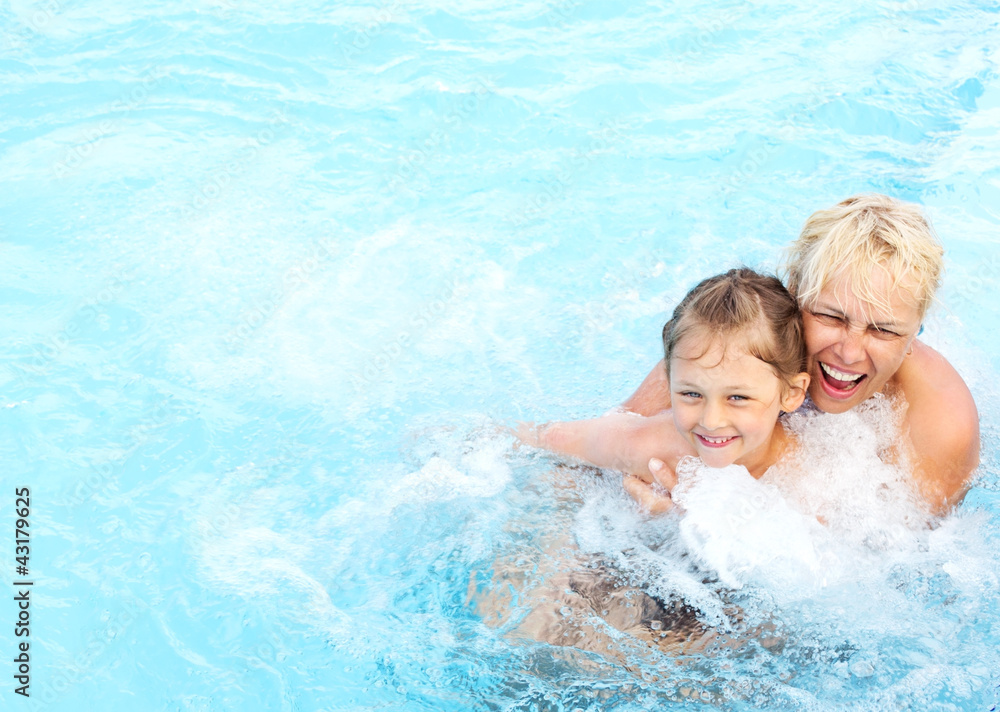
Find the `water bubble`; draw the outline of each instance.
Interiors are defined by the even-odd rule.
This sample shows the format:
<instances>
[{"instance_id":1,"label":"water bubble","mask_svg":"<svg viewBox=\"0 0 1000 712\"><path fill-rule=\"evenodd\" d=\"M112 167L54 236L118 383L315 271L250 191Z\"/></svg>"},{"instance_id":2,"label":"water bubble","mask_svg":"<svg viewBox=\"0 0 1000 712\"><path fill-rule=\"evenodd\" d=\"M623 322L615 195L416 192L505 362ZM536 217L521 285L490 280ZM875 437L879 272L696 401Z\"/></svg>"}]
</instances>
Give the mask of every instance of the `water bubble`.
<instances>
[{"instance_id":1,"label":"water bubble","mask_svg":"<svg viewBox=\"0 0 1000 712\"><path fill-rule=\"evenodd\" d=\"M865 660L861 660L850 664L850 672L857 677L869 677L874 673L875 669L871 662Z\"/></svg>"}]
</instances>

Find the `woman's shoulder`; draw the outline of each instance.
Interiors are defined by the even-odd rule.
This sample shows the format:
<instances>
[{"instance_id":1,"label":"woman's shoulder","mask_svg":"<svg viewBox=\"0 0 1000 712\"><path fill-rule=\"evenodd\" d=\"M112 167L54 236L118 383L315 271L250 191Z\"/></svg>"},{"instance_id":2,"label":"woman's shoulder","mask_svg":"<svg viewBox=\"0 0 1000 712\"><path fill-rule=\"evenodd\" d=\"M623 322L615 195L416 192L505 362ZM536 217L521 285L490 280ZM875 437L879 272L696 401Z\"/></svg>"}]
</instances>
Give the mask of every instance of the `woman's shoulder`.
<instances>
[{"instance_id":1,"label":"woman's shoulder","mask_svg":"<svg viewBox=\"0 0 1000 712\"><path fill-rule=\"evenodd\" d=\"M935 411L937 416L945 413L959 417L970 416L978 422L978 416L971 392L958 371L938 351L918 340L914 340L912 350L889 383L901 392L909 407L912 417L914 409Z\"/></svg>"},{"instance_id":2,"label":"woman's shoulder","mask_svg":"<svg viewBox=\"0 0 1000 712\"><path fill-rule=\"evenodd\" d=\"M937 351L915 340L912 353L907 356L894 379L894 385L901 391L907 406L905 420L911 445L918 458L918 467L928 481L924 488L936 507L960 498L971 474L978 464L980 447L979 414L970 390L956 369Z\"/></svg>"}]
</instances>

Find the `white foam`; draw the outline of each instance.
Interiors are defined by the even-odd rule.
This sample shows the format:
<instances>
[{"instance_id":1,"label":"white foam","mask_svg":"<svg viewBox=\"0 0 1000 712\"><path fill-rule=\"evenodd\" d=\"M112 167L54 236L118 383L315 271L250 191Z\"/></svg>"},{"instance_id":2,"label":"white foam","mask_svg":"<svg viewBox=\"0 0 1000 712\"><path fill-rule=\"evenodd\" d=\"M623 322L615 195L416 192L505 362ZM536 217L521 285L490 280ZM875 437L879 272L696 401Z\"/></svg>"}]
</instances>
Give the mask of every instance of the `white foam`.
<instances>
[{"instance_id":1,"label":"white foam","mask_svg":"<svg viewBox=\"0 0 1000 712\"><path fill-rule=\"evenodd\" d=\"M720 582L731 588L738 589L751 582L775 589L811 587L820 581L821 567L815 540L821 536L819 522L792 508L774 485L755 480L743 466L734 465L719 469L709 468L692 457L678 465L679 483L673 493L674 500L684 511L680 523L680 534L685 544L700 563L717 572Z\"/></svg>"},{"instance_id":2,"label":"white foam","mask_svg":"<svg viewBox=\"0 0 1000 712\"><path fill-rule=\"evenodd\" d=\"M908 551L918 547L931 520L930 512L916 493L909 463L897 448L902 439L900 425L904 409L897 401L877 395L859 407L842 414L796 414L787 420L787 425L798 441L798 449L794 454L765 473L763 480L775 485L795 508L823 522L828 532L837 540L866 551Z\"/></svg>"},{"instance_id":3,"label":"white foam","mask_svg":"<svg viewBox=\"0 0 1000 712\"><path fill-rule=\"evenodd\" d=\"M506 442L495 441L491 442L481 442L461 457L457 466L442 456L433 456L418 470L403 477L391 491L393 505L416 499L426 501L446 501L461 497L489 498L500 494L511 480L511 471L503 456L503 452Z\"/></svg>"},{"instance_id":4,"label":"white foam","mask_svg":"<svg viewBox=\"0 0 1000 712\"><path fill-rule=\"evenodd\" d=\"M613 477L587 491L573 531L582 550L599 553L615 563L627 578L661 599L679 598L700 611L704 622L727 628L727 612L737 596L743 620L767 621L777 616L788 625L809 630L830 640L862 639L869 634L925 637L937 630L945 639L953 637L957 614L966 619L986 613L997 599L1000 577L988 516L965 511L942 520L933 517L915 492L907 463L886 464L900 435L901 408L889 398L877 398L854 411L840 415L798 414L787 423L799 443L795 454L756 481L740 466L712 470L693 458L678 467L679 483L672 495L679 508L669 515L648 519L640 516Z\"/></svg>"}]
</instances>

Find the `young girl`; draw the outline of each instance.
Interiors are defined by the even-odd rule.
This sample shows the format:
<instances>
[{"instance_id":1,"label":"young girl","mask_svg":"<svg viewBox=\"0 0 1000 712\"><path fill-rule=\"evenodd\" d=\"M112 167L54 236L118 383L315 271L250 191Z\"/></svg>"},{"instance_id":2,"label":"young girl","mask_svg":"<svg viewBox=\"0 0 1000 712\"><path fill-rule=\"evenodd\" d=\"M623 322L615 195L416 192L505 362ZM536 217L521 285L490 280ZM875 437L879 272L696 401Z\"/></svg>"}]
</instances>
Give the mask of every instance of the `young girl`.
<instances>
[{"instance_id":1,"label":"young girl","mask_svg":"<svg viewBox=\"0 0 1000 712\"><path fill-rule=\"evenodd\" d=\"M662 332L671 396L671 408L656 416L643 417L621 412L590 420L551 423L538 427L522 425L518 436L528 444L577 458L598 467L617 470L650 482L650 459L661 460L670 471L656 479L667 486L676 482L675 471L679 459L690 456L700 457L709 467L721 468L733 464L742 465L757 479L782 456L789 442L778 415L796 410L803 402L809 382L802 318L797 304L778 279L743 267L703 280L680 301Z\"/></svg>"}]
</instances>

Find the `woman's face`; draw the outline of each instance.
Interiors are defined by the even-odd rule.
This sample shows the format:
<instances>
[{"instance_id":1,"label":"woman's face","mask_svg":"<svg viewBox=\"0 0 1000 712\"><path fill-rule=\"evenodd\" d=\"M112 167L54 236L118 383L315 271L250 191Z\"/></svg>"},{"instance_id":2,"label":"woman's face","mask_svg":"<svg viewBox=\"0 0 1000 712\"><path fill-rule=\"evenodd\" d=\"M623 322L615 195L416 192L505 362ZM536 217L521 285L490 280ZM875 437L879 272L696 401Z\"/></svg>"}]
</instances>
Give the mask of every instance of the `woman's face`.
<instances>
[{"instance_id":1,"label":"woman's face","mask_svg":"<svg viewBox=\"0 0 1000 712\"><path fill-rule=\"evenodd\" d=\"M818 408L828 413L842 413L856 406L883 389L902 364L920 325L920 315L916 297L911 290L893 286L885 270L873 268L872 285L875 291L884 296L890 308L880 308L854 295L848 277L844 275L830 282L820 293L814 302L803 309L806 345L810 356L810 396Z\"/></svg>"}]
</instances>

